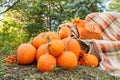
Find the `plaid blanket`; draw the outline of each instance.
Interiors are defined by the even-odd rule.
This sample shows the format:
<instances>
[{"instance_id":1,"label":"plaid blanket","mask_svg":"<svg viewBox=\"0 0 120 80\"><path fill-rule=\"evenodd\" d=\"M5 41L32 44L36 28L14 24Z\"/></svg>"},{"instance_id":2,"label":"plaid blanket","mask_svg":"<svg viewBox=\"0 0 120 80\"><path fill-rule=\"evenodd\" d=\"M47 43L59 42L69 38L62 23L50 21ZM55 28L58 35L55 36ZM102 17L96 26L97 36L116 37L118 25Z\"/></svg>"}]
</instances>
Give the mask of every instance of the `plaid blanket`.
<instances>
[{"instance_id":1,"label":"plaid blanket","mask_svg":"<svg viewBox=\"0 0 120 80\"><path fill-rule=\"evenodd\" d=\"M95 53L92 51L96 51L95 55L99 56L101 60L99 65L100 69L107 71L111 74L120 76L120 15L119 13L111 12L95 12L97 13L92 13L88 15L87 15L85 20L87 20L87 21L92 23L96 23L100 26L87 26L87 30L88 28L89 30L95 32L93 31L101 33L103 38L103 40L96 40L94 39L90 41L94 44L93 45L95 50L90 51L92 54L92 52Z\"/></svg>"},{"instance_id":2,"label":"plaid blanket","mask_svg":"<svg viewBox=\"0 0 120 80\"><path fill-rule=\"evenodd\" d=\"M73 24L69 23L61 24L58 28L58 32L61 27L65 26L69 27L72 30L73 34L72 32L72 37L78 39L78 40L81 45L82 49L84 49L87 53L91 53L95 55L96 55L99 60L100 64L99 62L99 68L102 70L104 70L113 75L115 75L120 76L120 13L110 12L94 12L96 13L92 13L88 15L87 15L85 19L88 22L85 24L85 28L90 31L92 32L96 32L101 34L103 38L103 40L98 40L94 38L92 39L80 39L79 34L80 34L76 27Z\"/></svg>"}]
</instances>

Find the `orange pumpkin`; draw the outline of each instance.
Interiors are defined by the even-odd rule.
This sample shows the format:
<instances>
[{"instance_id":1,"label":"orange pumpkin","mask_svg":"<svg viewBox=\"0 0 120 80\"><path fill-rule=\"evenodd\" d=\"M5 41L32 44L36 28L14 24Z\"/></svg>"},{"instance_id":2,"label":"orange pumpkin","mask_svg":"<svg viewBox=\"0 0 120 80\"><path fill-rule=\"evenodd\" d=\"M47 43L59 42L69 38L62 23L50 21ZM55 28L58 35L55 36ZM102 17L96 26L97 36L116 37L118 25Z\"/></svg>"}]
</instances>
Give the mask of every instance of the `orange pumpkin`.
<instances>
[{"instance_id":1,"label":"orange pumpkin","mask_svg":"<svg viewBox=\"0 0 120 80\"><path fill-rule=\"evenodd\" d=\"M47 32L45 32L38 35L39 36L40 36L46 40L47 42L47 38L49 35L50 41L51 41L55 39L60 39L60 37L57 33L49 31Z\"/></svg>"},{"instance_id":2,"label":"orange pumpkin","mask_svg":"<svg viewBox=\"0 0 120 80\"><path fill-rule=\"evenodd\" d=\"M86 61L86 65L91 66L97 67L98 65L98 60L96 56L91 54L87 54L85 55Z\"/></svg>"},{"instance_id":3,"label":"orange pumpkin","mask_svg":"<svg viewBox=\"0 0 120 80\"><path fill-rule=\"evenodd\" d=\"M55 57L51 55L48 53L45 54L40 56L37 63L37 69L42 72L48 72L53 70L56 66L56 61Z\"/></svg>"},{"instance_id":4,"label":"orange pumpkin","mask_svg":"<svg viewBox=\"0 0 120 80\"><path fill-rule=\"evenodd\" d=\"M53 40L50 42L49 49L49 53L54 56L56 56L54 57L61 55L59 54L63 53L64 49L64 43L60 40Z\"/></svg>"},{"instance_id":5,"label":"orange pumpkin","mask_svg":"<svg viewBox=\"0 0 120 80\"><path fill-rule=\"evenodd\" d=\"M30 44L26 43L24 43L20 45L17 50L17 60L19 64L30 64L34 62L35 58L36 48Z\"/></svg>"},{"instance_id":6,"label":"orange pumpkin","mask_svg":"<svg viewBox=\"0 0 120 80\"><path fill-rule=\"evenodd\" d=\"M101 34L93 31L92 32L90 28L87 28L91 26L90 22L88 22L88 21L77 18L73 20L72 23L72 24L76 26L78 30L80 35L79 38L82 39L96 39L100 40L103 39ZM87 24L87 25L86 26L86 24Z\"/></svg>"},{"instance_id":7,"label":"orange pumpkin","mask_svg":"<svg viewBox=\"0 0 120 80\"><path fill-rule=\"evenodd\" d=\"M66 25L65 27L61 27L61 28L58 33L61 39L69 37L68 36L68 31L70 30ZM72 32L70 32L70 37L72 34Z\"/></svg>"},{"instance_id":8,"label":"orange pumpkin","mask_svg":"<svg viewBox=\"0 0 120 80\"><path fill-rule=\"evenodd\" d=\"M45 39L39 36L35 36L37 37L34 37L32 41L32 45L37 48L41 45L47 42Z\"/></svg>"},{"instance_id":9,"label":"orange pumpkin","mask_svg":"<svg viewBox=\"0 0 120 80\"><path fill-rule=\"evenodd\" d=\"M69 70L73 69L77 67L77 58L75 54L73 52L69 51L67 51L63 52L59 57L58 55L57 62L58 66L63 69L65 70Z\"/></svg>"},{"instance_id":10,"label":"orange pumpkin","mask_svg":"<svg viewBox=\"0 0 120 80\"><path fill-rule=\"evenodd\" d=\"M72 51L74 53L76 53L74 54L78 57L76 58L79 58L79 54L80 50L81 49L79 44L76 39L71 39L69 43L68 42L67 51ZM67 44L68 38L64 38L63 40L62 38L62 42L64 43L65 46L66 42Z\"/></svg>"},{"instance_id":11,"label":"orange pumpkin","mask_svg":"<svg viewBox=\"0 0 120 80\"><path fill-rule=\"evenodd\" d=\"M48 44L47 43L42 45L37 49L36 54L36 61L38 61L39 57L44 54L46 53L46 51Z\"/></svg>"},{"instance_id":12,"label":"orange pumpkin","mask_svg":"<svg viewBox=\"0 0 120 80\"><path fill-rule=\"evenodd\" d=\"M82 20L78 18L74 18L76 19L73 19L71 23L73 24L78 28L85 28L85 26L86 20Z\"/></svg>"}]
</instances>

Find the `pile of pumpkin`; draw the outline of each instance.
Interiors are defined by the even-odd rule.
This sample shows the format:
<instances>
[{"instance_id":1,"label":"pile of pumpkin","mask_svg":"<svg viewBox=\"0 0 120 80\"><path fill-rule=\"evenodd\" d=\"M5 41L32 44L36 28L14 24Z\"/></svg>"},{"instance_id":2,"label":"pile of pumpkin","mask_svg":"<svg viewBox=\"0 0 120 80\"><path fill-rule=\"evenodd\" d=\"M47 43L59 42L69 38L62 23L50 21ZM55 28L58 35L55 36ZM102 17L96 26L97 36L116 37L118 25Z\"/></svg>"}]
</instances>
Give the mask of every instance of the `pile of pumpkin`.
<instances>
[{"instance_id":1,"label":"pile of pumpkin","mask_svg":"<svg viewBox=\"0 0 120 80\"><path fill-rule=\"evenodd\" d=\"M42 72L46 72L51 71L56 67L62 68L64 70L70 70L75 68L79 65L96 66L94 67L98 66L98 61L97 57L91 54L87 54L85 51L80 48L80 44L78 43L76 39L74 39L71 37L72 33L68 27L62 27L59 31L58 33L53 32L49 31L47 32L43 32L34 37L30 43L23 43L20 45L19 46L17 50L17 60L18 64L27 65L25 64L30 64L36 61L37 63L37 69Z\"/></svg>"}]
</instances>

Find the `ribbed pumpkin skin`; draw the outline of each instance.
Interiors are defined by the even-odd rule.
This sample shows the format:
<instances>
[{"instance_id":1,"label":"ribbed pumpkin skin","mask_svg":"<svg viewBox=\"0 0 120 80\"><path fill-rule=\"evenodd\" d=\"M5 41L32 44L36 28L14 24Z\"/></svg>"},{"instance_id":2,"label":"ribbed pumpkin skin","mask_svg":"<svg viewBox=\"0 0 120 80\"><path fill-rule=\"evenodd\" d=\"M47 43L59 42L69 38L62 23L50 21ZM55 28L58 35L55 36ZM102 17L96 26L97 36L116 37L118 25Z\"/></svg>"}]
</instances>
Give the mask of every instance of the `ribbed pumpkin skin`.
<instances>
[{"instance_id":1,"label":"ribbed pumpkin skin","mask_svg":"<svg viewBox=\"0 0 120 80\"><path fill-rule=\"evenodd\" d=\"M74 54L78 57L76 58L79 58L79 54L80 50L81 49L79 44L76 39L71 39L69 43L68 42L67 50L68 51L72 51L74 53L76 53ZM63 40L62 38L62 42L64 43L64 46L68 41L68 38L64 38Z\"/></svg>"},{"instance_id":2,"label":"ribbed pumpkin skin","mask_svg":"<svg viewBox=\"0 0 120 80\"><path fill-rule=\"evenodd\" d=\"M30 44L24 43L20 45L17 50L17 60L19 64L30 64L34 62L35 58L36 48Z\"/></svg>"},{"instance_id":3,"label":"ribbed pumpkin skin","mask_svg":"<svg viewBox=\"0 0 120 80\"><path fill-rule=\"evenodd\" d=\"M67 27L60 27L62 28L58 31L60 32L58 33L61 39L69 37L68 36L68 31L71 30ZM72 32L70 32L70 37L72 34Z\"/></svg>"},{"instance_id":4,"label":"ribbed pumpkin skin","mask_svg":"<svg viewBox=\"0 0 120 80\"><path fill-rule=\"evenodd\" d=\"M42 45L37 49L36 54L36 61L38 61L39 57L42 55L46 53L47 48L48 44L47 43Z\"/></svg>"},{"instance_id":5,"label":"ribbed pumpkin skin","mask_svg":"<svg viewBox=\"0 0 120 80\"><path fill-rule=\"evenodd\" d=\"M37 36L39 36L43 38L47 41L47 40L48 35L51 41L55 39L59 39L60 41L60 36L54 32L49 32L51 31L47 32L41 33Z\"/></svg>"},{"instance_id":6,"label":"ribbed pumpkin skin","mask_svg":"<svg viewBox=\"0 0 120 80\"><path fill-rule=\"evenodd\" d=\"M56 66L56 61L55 57L52 57L54 56L47 54L45 54L41 56L40 57L38 60L37 65L37 69L42 72L48 72L53 70Z\"/></svg>"},{"instance_id":7,"label":"ribbed pumpkin skin","mask_svg":"<svg viewBox=\"0 0 120 80\"><path fill-rule=\"evenodd\" d=\"M58 66L61 66L59 67L65 70L70 70L76 68L77 64L78 64L76 55L72 52L68 51L63 52L59 57L58 55L57 62Z\"/></svg>"},{"instance_id":8,"label":"ribbed pumpkin skin","mask_svg":"<svg viewBox=\"0 0 120 80\"><path fill-rule=\"evenodd\" d=\"M37 37L34 37L32 41L32 45L37 48L41 45L47 42L45 39L39 36L35 36Z\"/></svg>"},{"instance_id":9,"label":"ribbed pumpkin skin","mask_svg":"<svg viewBox=\"0 0 120 80\"><path fill-rule=\"evenodd\" d=\"M91 66L97 67L98 65L98 60L96 56L91 54L87 54L85 55L86 61L86 65Z\"/></svg>"},{"instance_id":10,"label":"ribbed pumpkin skin","mask_svg":"<svg viewBox=\"0 0 120 80\"><path fill-rule=\"evenodd\" d=\"M49 53L54 56L59 56L62 52L63 54L64 48L64 43L60 40L53 40L50 42L49 49Z\"/></svg>"}]
</instances>

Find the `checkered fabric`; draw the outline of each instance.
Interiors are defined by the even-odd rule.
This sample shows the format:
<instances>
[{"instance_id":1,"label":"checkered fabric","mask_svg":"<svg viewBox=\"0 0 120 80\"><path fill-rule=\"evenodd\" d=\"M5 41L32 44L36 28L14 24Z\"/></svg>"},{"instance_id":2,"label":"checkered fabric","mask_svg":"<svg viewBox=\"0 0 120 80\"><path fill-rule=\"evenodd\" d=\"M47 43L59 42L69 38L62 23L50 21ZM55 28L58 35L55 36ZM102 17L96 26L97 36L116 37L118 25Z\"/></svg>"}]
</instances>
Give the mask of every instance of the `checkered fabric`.
<instances>
[{"instance_id":1,"label":"checkered fabric","mask_svg":"<svg viewBox=\"0 0 120 80\"><path fill-rule=\"evenodd\" d=\"M107 71L111 74L117 75L120 76L120 13L110 12L95 12L97 13L92 13L88 15L87 15L85 20L88 20L86 21L96 23L100 26L88 26L87 29L89 29L91 31L97 31L101 33L103 38L103 40L97 40L93 39L92 41L95 48L97 52L95 54L100 56L101 59L99 67L103 70Z\"/></svg>"},{"instance_id":2,"label":"checkered fabric","mask_svg":"<svg viewBox=\"0 0 120 80\"><path fill-rule=\"evenodd\" d=\"M96 26L94 27L95 29L92 31L96 31L97 28L97 32L99 30L100 33L101 31L102 36L104 39L105 40L120 40L120 13L118 13L112 12L114 13L110 12L100 12L102 13L97 12L96 13L92 13L87 16L86 15L86 20L90 22L94 22L98 24L100 26Z\"/></svg>"},{"instance_id":3,"label":"checkered fabric","mask_svg":"<svg viewBox=\"0 0 120 80\"><path fill-rule=\"evenodd\" d=\"M100 62L99 64L99 68L102 70L104 70L110 73L111 74L115 75L120 76L120 13L112 12L94 12L96 13L91 13L86 16L85 20L87 21L85 25L85 28L88 30L92 32L96 32L101 34L103 38L103 40L96 40L95 38L91 39L85 39L87 40L81 39L78 38L80 38L79 35L80 34L73 24L70 23L62 24L58 27L58 31L61 27L66 26L68 26L72 31L74 33L72 33L74 38L78 39L86 44L91 48L89 49L88 53L91 53L97 56Z\"/></svg>"}]
</instances>

